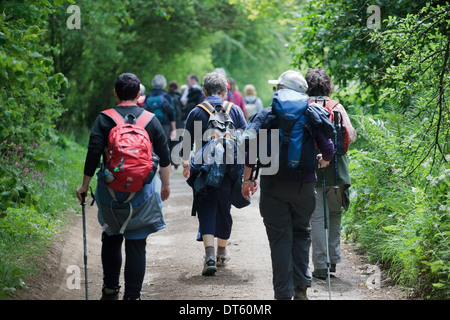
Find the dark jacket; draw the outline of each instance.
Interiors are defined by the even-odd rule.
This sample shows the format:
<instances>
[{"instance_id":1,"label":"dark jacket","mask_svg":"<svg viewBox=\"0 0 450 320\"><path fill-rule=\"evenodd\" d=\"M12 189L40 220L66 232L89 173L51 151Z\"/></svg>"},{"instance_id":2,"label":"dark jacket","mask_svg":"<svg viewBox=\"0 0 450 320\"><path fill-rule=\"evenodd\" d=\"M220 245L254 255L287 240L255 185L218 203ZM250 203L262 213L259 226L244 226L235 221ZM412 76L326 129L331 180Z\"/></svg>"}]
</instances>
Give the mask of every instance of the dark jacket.
<instances>
[{"instance_id":1,"label":"dark jacket","mask_svg":"<svg viewBox=\"0 0 450 320\"><path fill-rule=\"evenodd\" d=\"M151 97L158 96L162 95L164 98L164 105L163 103L162 108L163 110L165 115L164 120L162 123L164 125L169 125L170 123L171 122L176 121L176 110L175 110L172 96L164 90L160 88L154 88L147 96Z\"/></svg>"}]
</instances>

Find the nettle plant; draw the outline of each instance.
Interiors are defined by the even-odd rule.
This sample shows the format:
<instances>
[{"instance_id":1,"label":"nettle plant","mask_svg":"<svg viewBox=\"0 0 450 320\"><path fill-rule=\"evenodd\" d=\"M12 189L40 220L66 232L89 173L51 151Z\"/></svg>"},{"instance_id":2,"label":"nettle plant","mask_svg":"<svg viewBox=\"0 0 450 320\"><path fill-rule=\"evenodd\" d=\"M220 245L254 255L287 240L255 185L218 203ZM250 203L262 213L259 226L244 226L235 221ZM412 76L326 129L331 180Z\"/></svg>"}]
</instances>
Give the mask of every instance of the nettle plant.
<instances>
[{"instance_id":1,"label":"nettle plant","mask_svg":"<svg viewBox=\"0 0 450 320\"><path fill-rule=\"evenodd\" d=\"M10 142L5 140L0 143L0 211L3 215L8 207L17 208L23 205L36 206L40 193L44 186L47 182L45 178L45 171L52 162L46 159L46 155L40 151L38 143L34 142L30 144Z\"/></svg>"}]
</instances>

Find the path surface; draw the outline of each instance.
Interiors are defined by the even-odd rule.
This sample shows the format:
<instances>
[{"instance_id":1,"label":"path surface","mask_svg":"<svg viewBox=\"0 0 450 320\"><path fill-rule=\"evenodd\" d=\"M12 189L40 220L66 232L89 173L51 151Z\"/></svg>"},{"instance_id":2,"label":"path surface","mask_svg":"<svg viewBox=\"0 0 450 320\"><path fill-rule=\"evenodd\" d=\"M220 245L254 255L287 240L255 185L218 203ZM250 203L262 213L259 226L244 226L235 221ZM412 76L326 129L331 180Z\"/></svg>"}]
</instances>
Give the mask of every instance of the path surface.
<instances>
[{"instance_id":1,"label":"path surface","mask_svg":"<svg viewBox=\"0 0 450 320\"><path fill-rule=\"evenodd\" d=\"M147 268L142 293L143 300L273 300L273 294L270 252L264 226L258 211L259 193L255 194L249 207L239 210L233 207L232 212L234 222L232 235L228 247L231 257L228 265L219 269L214 277L201 277L201 271L204 251L202 243L195 241L198 225L197 218L190 215L192 191L187 185L180 172L172 171L170 199L164 203L164 215L168 228L149 236L147 248ZM55 242L48 255L41 263L42 270L40 274L25 281L28 289L20 291L14 299L47 300L84 300L84 276L82 222L81 213L68 225L65 231L56 237ZM377 274L378 269L368 265L363 258L355 253L353 245L342 242L342 263L337 265L337 272L331 280L332 300L396 300L403 299L400 291L389 285L384 276ZM102 283L102 272L100 255L101 243L100 239L101 231L96 218L97 212L95 205L87 208L88 283L90 300L100 299ZM311 300L328 300L328 290L327 281L313 279L312 287L308 289L308 295ZM67 269L80 271L81 279L80 288L73 289L73 271L67 273ZM123 277L121 283L123 289Z\"/></svg>"}]
</instances>

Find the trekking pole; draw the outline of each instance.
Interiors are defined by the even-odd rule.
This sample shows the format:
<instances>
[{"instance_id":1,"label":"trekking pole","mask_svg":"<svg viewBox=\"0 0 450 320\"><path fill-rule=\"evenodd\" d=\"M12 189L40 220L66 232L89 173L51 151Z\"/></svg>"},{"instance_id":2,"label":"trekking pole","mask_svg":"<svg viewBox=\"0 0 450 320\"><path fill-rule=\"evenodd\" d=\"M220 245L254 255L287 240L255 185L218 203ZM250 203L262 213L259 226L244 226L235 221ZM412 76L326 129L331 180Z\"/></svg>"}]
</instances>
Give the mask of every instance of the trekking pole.
<instances>
[{"instance_id":1,"label":"trekking pole","mask_svg":"<svg viewBox=\"0 0 450 320\"><path fill-rule=\"evenodd\" d=\"M335 191L335 195L336 194L339 187L337 184L337 179L338 163L337 159L338 139L338 130L340 131L341 128L339 122L339 112L337 111L333 111L334 117L334 125L336 129L335 141L334 143L335 147L334 162L334 185L333 187Z\"/></svg>"},{"instance_id":2,"label":"trekking pole","mask_svg":"<svg viewBox=\"0 0 450 320\"><path fill-rule=\"evenodd\" d=\"M331 290L330 271L330 266L329 247L328 242L329 234L329 230L327 220L326 199L326 189L324 173L323 167L321 170L322 176L322 181L323 197L324 217L325 238L326 247L327 265L327 272L328 284L329 300L331 300Z\"/></svg>"},{"instance_id":3,"label":"trekking pole","mask_svg":"<svg viewBox=\"0 0 450 320\"><path fill-rule=\"evenodd\" d=\"M83 234L84 254L84 259L85 279L85 297L87 301L88 299L88 287L87 268L87 253L86 234L86 228L85 209L85 201L86 193L81 194L82 198L81 204L82 206L82 214Z\"/></svg>"}]
</instances>

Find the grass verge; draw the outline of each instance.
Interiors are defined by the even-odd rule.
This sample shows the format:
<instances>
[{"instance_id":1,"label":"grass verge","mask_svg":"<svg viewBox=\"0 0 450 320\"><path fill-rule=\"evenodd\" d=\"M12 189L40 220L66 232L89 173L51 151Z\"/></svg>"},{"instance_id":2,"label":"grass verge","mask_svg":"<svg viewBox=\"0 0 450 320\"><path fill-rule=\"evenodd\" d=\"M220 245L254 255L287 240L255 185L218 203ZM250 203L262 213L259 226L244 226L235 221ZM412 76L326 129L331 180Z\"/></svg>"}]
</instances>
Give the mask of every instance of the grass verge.
<instances>
[{"instance_id":1,"label":"grass verge","mask_svg":"<svg viewBox=\"0 0 450 320\"><path fill-rule=\"evenodd\" d=\"M79 206L75 193L76 188L81 181L84 159L86 152L85 143L79 145L71 135L61 134L55 143L40 146L40 153L47 155L46 167L41 169L39 179L30 179L25 183L34 201L7 208L0 219L0 299L6 299L20 287L26 287L25 279L37 272L37 258L45 255L53 236L59 232L69 218L76 214Z\"/></svg>"}]
</instances>

